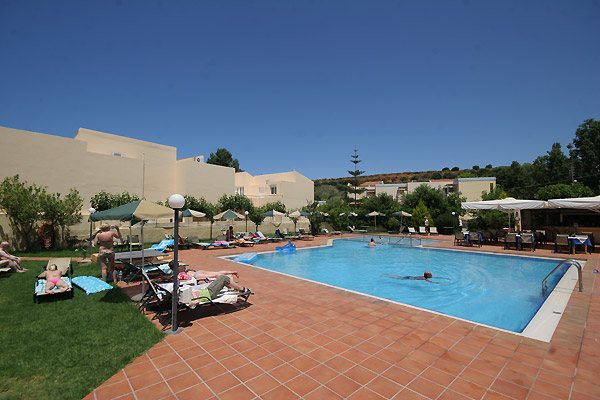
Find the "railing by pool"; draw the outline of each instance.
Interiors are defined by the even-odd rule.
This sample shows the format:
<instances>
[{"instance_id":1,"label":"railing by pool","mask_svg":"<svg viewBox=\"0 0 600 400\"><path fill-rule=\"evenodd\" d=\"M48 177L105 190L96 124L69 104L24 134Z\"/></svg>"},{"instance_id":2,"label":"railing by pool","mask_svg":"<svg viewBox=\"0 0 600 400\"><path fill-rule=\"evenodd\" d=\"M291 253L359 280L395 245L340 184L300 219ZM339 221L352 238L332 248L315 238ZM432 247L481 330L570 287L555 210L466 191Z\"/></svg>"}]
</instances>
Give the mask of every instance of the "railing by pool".
<instances>
[{"instance_id":1,"label":"railing by pool","mask_svg":"<svg viewBox=\"0 0 600 400\"><path fill-rule=\"evenodd\" d=\"M421 245L421 238L409 235L396 235L392 236L384 235L364 235L360 236L352 236L344 237L345 240L350 240L364 242L369 242L372 238L378 243L382 243L407 247L413 247Z\"/></svg>"}]
</instances>

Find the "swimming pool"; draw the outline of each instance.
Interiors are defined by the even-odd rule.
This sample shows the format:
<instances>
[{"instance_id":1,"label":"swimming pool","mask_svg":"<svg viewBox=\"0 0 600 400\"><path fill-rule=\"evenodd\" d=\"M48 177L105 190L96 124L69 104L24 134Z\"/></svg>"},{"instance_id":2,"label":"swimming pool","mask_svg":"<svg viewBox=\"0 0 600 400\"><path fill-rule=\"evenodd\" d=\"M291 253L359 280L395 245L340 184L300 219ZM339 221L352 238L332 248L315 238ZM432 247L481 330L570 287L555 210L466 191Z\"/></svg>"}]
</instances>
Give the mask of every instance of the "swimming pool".
<instances>
[{"instance_id":1,"label":"swimming pool","mask_svg":"<svg viewBox=\"0 0 600 400\"><path fill-rule=\"evenodd\" d=\"M260 254L252 264L256 266L426 309L515 332L522 332L570 266L566 265L555 272L548 281L548 290L543 294L541 287L542 280L559 264L560 260L518 256L508 256L461 251L388 245L369 248L366 243L340 239L331 246L300 250L285 254L275 252ZM422 276L425 270L431 271L434 277L446 277L450 280L435 280L444 284L433 284L420 280L401 280L383 276L387 274L402 276Z\"/></svg>"}]
</instances>

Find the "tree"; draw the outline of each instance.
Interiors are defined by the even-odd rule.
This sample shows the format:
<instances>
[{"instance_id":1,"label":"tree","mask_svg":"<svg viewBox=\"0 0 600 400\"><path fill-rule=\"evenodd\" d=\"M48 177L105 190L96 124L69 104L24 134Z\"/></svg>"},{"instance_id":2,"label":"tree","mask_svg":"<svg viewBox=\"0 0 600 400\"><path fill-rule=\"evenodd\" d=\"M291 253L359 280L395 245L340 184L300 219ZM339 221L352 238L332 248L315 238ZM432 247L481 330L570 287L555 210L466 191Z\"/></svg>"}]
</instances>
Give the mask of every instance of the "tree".
<instances>
[{"instance_id":1,"label":"tree","mask_svg":"<svg viewBox=\"0 0 600 400\"><path fill-rule=\"evenodd\" d=\"M574 163L576 179L582 182L596 191L600 190L600 122L593 119L589 119L584 121L576 131L575 138L570 146L570 156Z\"/></svg>"},{"instance_id":2,"label":"tree","mask_svg":"<svg viewBox=\"0 0 600 400\"><path fill-rule=\"evenodd\" d=\"M412 211L412 220L413 226L424 226L425 217L429 220L429 226L435 226L433 219L430 214L429 211L421 199L417 205Z\"/></svg>"},{"instance_id":3,"label":"tree","mask_svg":"<svg viewBox=\"0 0 600 400\"><path fill-rule=\"evenodd\" d=\"M28 251L35 250L39 245L38 223L42 221L50 222L54 230L59 229L60 239L55 242L55 246L67 244L68 226L76 223L81 220L80 210L83 202L76 189L71 189L68 195L62 200L60 194L51 194L46 192L46 187L39 187L34 184L30 185L19 180L19 174L4 179L0 185L0 206L6 213L14 233L15 240L14 247L20 249L24 249Z\"/></svg>"},{"instance_id":4,"label":"tree","mask_svg":"<svg viewBox=\"0 0 600 400\"><path fill-rule=\"evenodd\" d=\"M360 180L357 178L365 172L358 170L358 165L362 160L357 159L359 158L357 149L354 150L354 155L351 156L350 162L354 164L354 170L348 170L348 173L353 177L349 181L350 185L349 192L350 194L354 194L354 207L357 208L358 202L357 195L364 192L367 189L358 187Z\"/></svg>"},{"instance_id":5,"label":"tree","mask_svg":"<svg viewBox=\"0 0 600 400\"><path fill-rule=\"evenodd\" d=\"M545 186L541 188L536 192L535 197L536 199L543 200L563 198L586 197L594 196L594 191L590 188L579 182L568 184L558 184Z\"/></svg>"},{"instance_id":6,"label":"tree","mask_svg":"<svg viewBox=\"0 0 600 400\"><path fill-rule=\"evenodd\" d=\"M346 197L347 191L341 191L338 187L334 185L325 184L323 185L315 185L314 194L315 200L317 201L321 200L326 201L331 199L335 197L339 197L341 198Z\"/></svg>"},{"instance_id":7,"label":"tree","mask_svg":"<svg viewBox=\"0 0 600 400\"><path fill-rule=\"evenodd\" d=\"M314 202L309 204L308 204L302 208L302 211L309 213L308 217L310 224L310 230L312 235L316 235L320 233L323 220L323 215L318 209L320 203Z\"/></svg>"},{"instance_id":8,"label":"tree","mask_svg":"<svg viewBox=\"0 0 600 400\"><path fill-rule=\"evenodd\" d=\"M228 167L234 168L237 173L243 171L240 168L238 159L233 159L231 152L224 148L218 148L216 153L211 153L206 162L208 164L218 165Z\"/></svg>"},{"instance_id":9,"label":"tree","mask_svg":"<svg viewBox=\"0 0 600 400\"><path fill-rule=\"evenodd\" d=\"M243 195L237 194L232 195L224 195L219 198L217 204L220 211L225 211L229 209L234 211L240 213L254 209L252 201L247 197Z\"/></svg>"},{"instance_id":10,"label":"tree","mask_svg":"<svg viewBox=\"0 0 600 400\"><path fill-rule=\"evenodd\" d=\"M120 194L112 194L103 190L90 198L90 202L91 206L97 211L102 211L117 207L131 202L141 200L136 194L131 194L127 191L125 191Z\"/></svg>"},{"instance_id":11,"label":"tree","mask_svg":"<svg viewBox=\"0 0 600 400\"><path fill-rule=\"evenodd\" d=\"M348 213L350 212L350 208L347 203L340 198L334 198L321 207L321 211L328 213L329 217L328 218L329 223L331 223L332 227L337 230L341 230L345 229L348 224Z\"/></svg>"},{"instance_id":12,"label":"tree","mask_svg":"<svg viewBox=\"0 0 600 400\"><path fill-rule=\"evenodd\" d=\"M23 248L27 250L33 250L37 242L37 237L36 233L40 210L39 197L42 193L45 193L45 189L34 185L29 185L25 182L20 182L18 174L14 176L5 178L0 185L0 207L5 211L13 231L17 243L13 243L15 248Z\"/></svg>"},{"instance_id":13,"label":"tree","mask_svg":"<svg viewBox=\"0 0 600 400\"><path fill-rule=\"evenodd\" d=\"M455 172L460 170L460 168L456 166L452 168L451 171Z\"/></svg>"},{"instance_id":14,"label":"tree","mask_svg":"<svg viewBox=\"0 0 600 400\"><path fill-rule=\"evenodd\" d=\"M42 220L50 223L55 234L55 239L53 243L53 249L64 247L68 244L69 232L68 226L79 223L82 220L81 209L83 205L83 201L77 189L70 189L70 191L63 200L59 193L53 194L41 193L39 198Z\"/></svg>"},{"instance_id":15,"label":"tree","mask_svg":"<svg viewBox=\"0 0 600 400\"><path fill-rule=\"evenodd\" d=\"M431 176L432 179L440 179L442 178L442 174L439 172L434 172Z\"/></svg>"}]
</instances>

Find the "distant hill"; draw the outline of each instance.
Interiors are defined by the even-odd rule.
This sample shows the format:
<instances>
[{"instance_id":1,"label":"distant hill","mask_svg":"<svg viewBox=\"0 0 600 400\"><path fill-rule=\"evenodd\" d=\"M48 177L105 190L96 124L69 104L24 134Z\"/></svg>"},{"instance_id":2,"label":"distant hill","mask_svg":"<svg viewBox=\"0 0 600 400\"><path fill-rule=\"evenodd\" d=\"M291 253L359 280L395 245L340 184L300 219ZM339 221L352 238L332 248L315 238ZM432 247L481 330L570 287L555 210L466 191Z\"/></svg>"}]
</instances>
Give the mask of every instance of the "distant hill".
<instances>
[{"instance_id":1,"label":"distant hill","mask_svg":"<svg viewBox=\"0 0 600 400\"><path fill-rule=\"evenodd\" d=\"M452 171L448 171L442 172L438 170L434 170L432 171L408 172L387 173L370 175L361 175L359 178L361 182L372 181L382 181L385 183L402 183L411 181L411 177L418 177L424 180L434 179L431 177L436 172L442 175L439 179L454 179L459 174L466 170ZM348 180L352 177L344 177L340 178L335 178L317 179L313 181L316 183L323 184L327 182L335 182ZM452 173L453 177L444 177L443 175L447 172Z\"/></svg>"}]
</instances>

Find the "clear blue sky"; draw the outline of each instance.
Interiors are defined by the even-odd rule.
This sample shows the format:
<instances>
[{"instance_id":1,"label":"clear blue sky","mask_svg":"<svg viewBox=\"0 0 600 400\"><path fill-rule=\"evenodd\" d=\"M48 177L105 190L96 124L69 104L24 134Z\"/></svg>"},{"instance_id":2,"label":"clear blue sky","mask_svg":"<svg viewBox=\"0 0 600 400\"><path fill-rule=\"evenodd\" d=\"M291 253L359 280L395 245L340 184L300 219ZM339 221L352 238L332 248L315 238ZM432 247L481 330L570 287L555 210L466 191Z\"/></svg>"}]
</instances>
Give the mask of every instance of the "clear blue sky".
<instances>
[{"instance_id":1,"label":"clear blue sky","mask_svg":"<svg viewBox=\"0 0 600 400\"><path fill-rule=\"evenodd\" d=\"M600 119L600 1L554 1L444 1L331 0L215 1L52 1L0 0L0 126L71 137L82 127L178 147L178 159L213 152L225 146L251 175L296 170L312 179L347 176L353 150L357 147L365 174L441 169L529 162L546 153L554 142L561 142L564 152L578 125L588 118Z\"/></svg>"}]
</instances>

